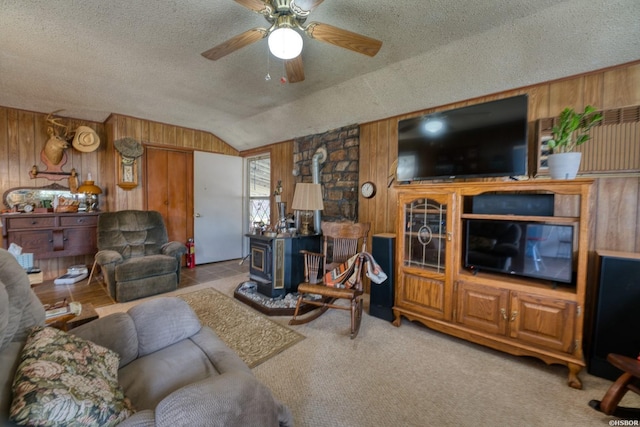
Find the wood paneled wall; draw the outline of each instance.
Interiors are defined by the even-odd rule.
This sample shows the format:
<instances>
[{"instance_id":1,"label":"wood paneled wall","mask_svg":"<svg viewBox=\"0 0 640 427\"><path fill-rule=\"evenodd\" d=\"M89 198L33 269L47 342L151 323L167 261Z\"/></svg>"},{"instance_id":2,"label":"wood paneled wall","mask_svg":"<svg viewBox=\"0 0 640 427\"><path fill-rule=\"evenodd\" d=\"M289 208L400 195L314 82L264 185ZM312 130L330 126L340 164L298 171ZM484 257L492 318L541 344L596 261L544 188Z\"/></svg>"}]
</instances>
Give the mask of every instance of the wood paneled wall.
<instances>
[{"instance_id":1,"label":"wood paneled wall","mask_svg":"<svg viewBox=\"0 0 640 427\"><path fill-rule=\"evenodd\" d=\"M143 162L139 158L138 169L140 185L133 190L125 191L116 185L117 163L113 140L125 137L131 137L144 143L151 143L157 146L179 147L187 149L219 153L238 156L239 152L211 133L114 114L103 123L79 120L70 118L62 118L61 122L69 126L72 131L80 125L88 126L95 129L101 140L100 148L90 153L82 153L70 147L66 150L67 161L62 170L69 171L74 167L79 174L80 181L84 181L90 171L96 184L102 188L103 193L100 199L100 210L111 211L127 209L144 209L144 179ZM66 177L58 182L42 178L30 179L29 172L34 164L40 169L45 168L40 159L41 150L48 139L46 118L48 113L31 112L0 106L0 194L13 187L42 187L56 182L64 186L69 186ZM93 265L93 256L69 257L38 261L38 265L42 268L46 281L65 273L69 266L78 264ZM186 179L177 175L174 179Z\"/></svg>"},{"instance_id":2,"label":"wood paneled wall","mask_svg":"<svg viewBox=\"0 0 640 427\"><path fill-rule=\"evenodd\" d=\"M540 118L557 115L566 107L581 109L589 103L599 109L607 109L640 104L640 60L632 63L600 71L500 93L381 120L361 125L360 142L360 182L371 180L377 184L377 195L371 200L359 199L359 219L372 223L372 234L396 231L396 220L397 198L395 185L387 188L390 169L397 157L397 125L399 120L429 113L526 93L529 97L529 128L530 148L535 146L535 121ZM632 175L622 175L618 177L596 178L592 205L592 229L591 250L600 249L640 252L640 178Z\"/></svg>"},{"instance_id":3,"label":"wood paneled wall","mask_svg":"<svg viewBox=\"0 0 640 427\"><path fill-rule=\"evenodd\" d=\"M115 149L112 141L126 137L130 137L139 141L157 146L178 147L195 151L200 151L239 156L239 152L219 138L210 133L116 114L112 114L105 122L109 143L106 149L110 162L106 163L102 173L108 177L108 186L105 199L106 206L105 210L115 211L127 209L144 209L144 188L142 162L138 159L139 186L131 190L124 190L116 185L117 162ZM182 176L176 176L175 179L186 179Z\"/></svg>"},{"instance_id":4,"label":"wood paneled wall","mask_svg":"<svg viewBox=\"0 0 640 427\"><path fill-rule=\"evenodd\" d=\"M371 199L359 198L359 220L372 223L372 234L395 231L397 200L396 187L388 185L394 162L397 158L397 120L524 93L529 94L529 114L531 147L535 136L535 120L557 114L565 107L583 108L587 103L603 109L640 104L640 61L609 69L481 97L363 124L360 131L360 182L373 181L377 187L377 195ZM271 154L271 175L272 187L280 179L283 184L283 201L291 204L295 187L295 178L292 174L293 160L293 141L287 141L240 153L211 133L114 114L104 124L72 119L66 121L72 128L81 125L89 126L96 130L102 141L100 148L92 153L82 153L67 149L68 161L63 170L77 169L84 181L87 172L91 172L96 182L104 191L101 203L102 210L140 209L144 208L142 173L140 169L140 186L128 192L116 186L116 157L112 142L116 139L128 137L159 146L163 145L246 157L267 152ZM592 204L592 250L601 249L640 252L640 179L636 175L596 179ZM48 137L46 131L46 114L0 107L0 191L19 186L43 186L52 183L44 178L31 179L27 173L34 164L41 166L40 152ZM91 259L64 259L45 261L44 268L56 273L75 263L92 263ZM278 218L274 208L271 218Z\"/></svg>"},{"instance_id":5,"label":"wood paneled wall","mask_svg":"<svg viewBox=\"0 0 640 427\"><path fill-rule=\"evenodd\" d=\"M68 179L65 175L60 181L52 181L41 177L31 178L29 172L34 164L41 170L45 167L40 158L41 151L49 137L47 133L46 113L39 113L4 107L0 107L0 195L12 188L19 187L41 187L56 183L63 186L68 187ZM68 126L71 132L81 125L93 128L101 139L101 144L95 152L85 153L75 150L71 146L65 150L68 159L61 170L69 173L73 167L77 170L80 182L86 180L87 173L91 173L97 185L103 188L108 183L101 178L100 167L106 156L105 142L107 138L105 128L102 123L63 118L59 121ZM80 256L37 261L37 265L43 270L43 275L46 280L52 279L65 272L69 266L79 264L93 265L93 256ZM5 203L0 203L3 209Z\"/></svg>"}]
</instances>

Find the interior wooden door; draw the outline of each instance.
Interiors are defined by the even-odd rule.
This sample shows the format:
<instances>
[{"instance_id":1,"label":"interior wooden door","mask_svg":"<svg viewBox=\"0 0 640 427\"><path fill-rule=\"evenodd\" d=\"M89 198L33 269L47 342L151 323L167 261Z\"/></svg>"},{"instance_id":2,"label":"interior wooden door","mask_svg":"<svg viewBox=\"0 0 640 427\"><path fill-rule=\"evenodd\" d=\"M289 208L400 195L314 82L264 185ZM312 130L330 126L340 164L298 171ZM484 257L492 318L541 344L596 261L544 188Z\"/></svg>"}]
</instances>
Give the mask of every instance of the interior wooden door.
<instances>
[{"instance_id":1,"label":"interior wooden door","mask_svg":"<svg viewBox=\"0 0 640 427\"><path fill-rule=\"evenodd\" d=\"M165 221L169 239L185 243L189 237L193 237L193 155L191 151L186 151L147 146L145 150L145 205L147 210L155 210L161 213Z\"/></svg>"}]
</instances>

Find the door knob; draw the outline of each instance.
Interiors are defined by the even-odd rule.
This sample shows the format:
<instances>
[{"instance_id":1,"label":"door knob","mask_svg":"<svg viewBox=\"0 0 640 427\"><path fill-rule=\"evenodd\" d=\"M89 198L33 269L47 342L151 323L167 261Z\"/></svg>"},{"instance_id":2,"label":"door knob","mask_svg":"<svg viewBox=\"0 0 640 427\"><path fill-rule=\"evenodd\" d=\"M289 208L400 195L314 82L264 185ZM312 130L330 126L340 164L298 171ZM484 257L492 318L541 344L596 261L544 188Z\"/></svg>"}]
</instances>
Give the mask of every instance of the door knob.
<instances>
[{"instance_id":1,"label":"door knob","mask_svg":"<svg viewBox=\"0 0 640 427\"><path fill-rule=\"evenodd\" d=\"M202 216L198 213L197 212L194 216L197 218L201 217Z\"/></svg>"}]
</instances>

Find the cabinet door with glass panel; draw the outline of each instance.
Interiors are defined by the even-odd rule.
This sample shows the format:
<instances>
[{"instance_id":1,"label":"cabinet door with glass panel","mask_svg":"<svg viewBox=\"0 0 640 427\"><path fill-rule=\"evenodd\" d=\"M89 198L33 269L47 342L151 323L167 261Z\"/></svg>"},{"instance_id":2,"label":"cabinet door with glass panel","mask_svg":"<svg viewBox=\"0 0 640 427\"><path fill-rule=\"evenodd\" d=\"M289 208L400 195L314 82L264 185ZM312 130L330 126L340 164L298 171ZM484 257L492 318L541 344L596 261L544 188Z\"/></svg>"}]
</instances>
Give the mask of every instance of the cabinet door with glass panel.
<instances>
[{"instance_id":1,"label":"cabinet door with glass panel","mask_svg":"<svg viewBox=\"0 0 640 427\"><path fill-rule=\"evenodd\" d=\"M403 266L419 268L436 273L444 273L449 254L447 242L451 241L450 217L449 209L451 197L448 193L443 195L430 195L424 198L402 197L401 204L403 212L401 217L404 222L402 235L404 244L403 259Z\"/></svg>"},{"instance_id":2,"label":"cabinet door with glass panel","mask_svg":"<svg viewBox=\"0 0 640 427\"><path fill-rule=\"evenodd\" d=\"M399 195L399 235L398 262L399 280L396 288L397 314L406 314L417 313L445 320L450 317L450 303L451 293L450 286L452 270L450 267L452 250L451 245L451 207L453 198L451 194L438 194L418 195L414 192Z\"/></svg>"}]
</instances>

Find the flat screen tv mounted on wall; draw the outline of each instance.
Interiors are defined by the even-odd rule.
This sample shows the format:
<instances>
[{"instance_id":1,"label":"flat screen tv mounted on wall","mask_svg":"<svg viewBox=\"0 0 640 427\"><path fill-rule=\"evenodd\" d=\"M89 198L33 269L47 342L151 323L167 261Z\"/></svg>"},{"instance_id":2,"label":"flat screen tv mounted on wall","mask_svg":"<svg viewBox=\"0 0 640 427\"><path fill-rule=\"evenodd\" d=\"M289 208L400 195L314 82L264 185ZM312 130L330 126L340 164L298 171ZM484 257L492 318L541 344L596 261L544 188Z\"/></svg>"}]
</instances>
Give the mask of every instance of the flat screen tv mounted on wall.
<instances>
[{"instance_id":1,"label":"flat screen tv mounted on wall","mask_svg":"<svg viewBox=\"0 0 640 427\"><path fill-rule=\"evenodd\" d=\"M527 112L528 98L526 94L517 96L436 113L400 121L398 125L398 155L397 180L401 182L435 179L448 179L472 177L522 176L527 174Z\"/></svg>"}]
</instances>

